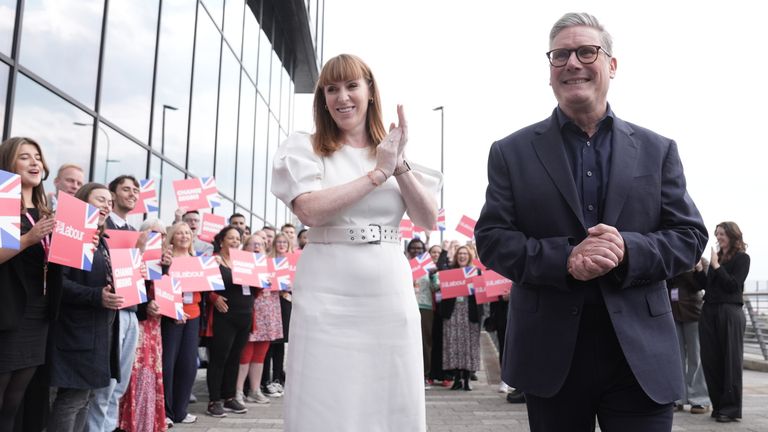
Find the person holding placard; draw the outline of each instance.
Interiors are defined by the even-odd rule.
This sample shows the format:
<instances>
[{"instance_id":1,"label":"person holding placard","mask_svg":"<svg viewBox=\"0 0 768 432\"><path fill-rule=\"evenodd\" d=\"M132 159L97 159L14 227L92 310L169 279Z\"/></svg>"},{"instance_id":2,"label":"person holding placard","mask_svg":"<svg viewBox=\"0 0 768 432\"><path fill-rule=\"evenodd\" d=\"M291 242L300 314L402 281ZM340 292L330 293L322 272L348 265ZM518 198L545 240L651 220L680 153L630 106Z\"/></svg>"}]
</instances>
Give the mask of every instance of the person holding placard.
<instances>
[{"instance_id":1,"label":"person holding placard","mask_svg":"<svg viewBox=\"0 0 768 432\"><path fill-rule=\"evenodd\" d=\"M387 134L383 121L378 85L369 67L356 56L342 54L329 60L320 73L314 96L315 134L294 133L278 149L273 162L272 191L309 229L309 244L305 247L295 275L284 407L285 431L338 432L372 430L412 432L426 430L420 318L413 290L411 270L399 244L398 226L406 210L411 220L419 226L434 227L437 215L436 195L442 184L441 174L407 162L404 152L408 140L407 125L402 105L397 108L399 123ZM377 383L374 392L368 382Z\"/></svg>"},{"instance_id":2,"label":"person holding placard","mask_svg":"<svg viewBox=\"0 0 768 432\"><path fill-rule=\"evenodd\" d=\"M49 432L66 431L80 431L84 429L90 400L95 390L109 386L111 379L121 380L118 337L120 321L116 319L117 313L123 302L123 298L114 293L112 268L109 250L104 237L100 236L90 271L66 267L63 271L63 286L64 292L60 313L55 326L51 328L50 361L51 386L58 388L48 427ZM88 183L79 189L75 197L99 208L98 227L102 234L112 205L112 195L106 186L96 183ZM106 411L106 403L98 409Z\"/></svg>"},{"instance_id":3,"label":"person holding placard","mask_svg":"<svg viewBox=\"0 0 768 432\"><path fill-rule=\"evenodd\" d=\"M194 423L198 418L187 411L197 370L197 350L199 342L200 320L201 311L200 304L202 297L199 292L188 292L183 294L182 300L185 320L176 320L166 317L161 318L163 384L165 400L166 423ZM184 222L179 222L170 227L163 244L164 256L171 255L163 265L163 271L166 275L174 258L183 257L192 257L196 255L193 246L194 233L188 224Z\"/></svg>"},{"instance_id":4,"label":"person holding placard","mask_svg":"<svg viewBox=\"0 0 768 432\"><path fill-rule=\"evenodd\" d=\"M249 336L248 341L241 354L236 387L236 398L241 403L247 402L262 404L270 403L269 399L264 395L259 384L262 380L265 360L271 341L282 338L283 332L279 295L263 288L251 287L254 292L254 305L252 330ZM245 238L242 250L264 255L265 247L263 238L255 234ZM248 378L251 388L250 392L246 397L244 390L246 377Z\"/></svg>"},{"instance_id":5,"label":"person holding placard","mask_svg":"<svg viewBox=\"0 0 768 432\"><path fill-rule=\"evenodd\" d=\"M288 341L289 328L292 305L292 297L290 292L286 291L280 291L274 293L279 299L280 313L282 325L282 336L272 340L264 362L264 369L261 379L261 384L262 390L267 396L274 397L280 397L284 394L285 374L284 367L285 349L285 345ZM272 245L269 252L269 259L283 257L287 254L293 252L293 242L289 236L281 232L276 232ZM278 289L273 286L273 290Z\"/></svg>"},{"instance_id":6,"label":"person holding placard","mask_svg":"<svg viewBox=\"0 0 768 432\"><path fill-rule=\"evenodd\" d=\"M19 213L20 221L20 249L0 248L0 333L0 415L0 431L4 432L12 430L17 411L21 404L28 386L37 368L45 363L46 341L49 330L49 322L56 314L61 297L61 285L60 266L47 265L47 254L54 225L54 220L48 208L43 183L49 172L39 144L30 138L15 137L0 143L0 169L20 176L21 192ZM31 407L39 413L40 407Z\"/></svg>"},{"instance_id":7,"label":"person holding placard","mask_svg":"<svg viewBox=\"0 0 768 432\"><path fill-rule=\"evenodd\" d=\"M474 295L470 295L442 300L439 305L440 315L443 320L443 370L448 371L454 370L454 383L450 390L462 389L466 391L472 390L470 383L470 373L480 369L480 323L482 322L483 308L478 305ZM453 261L450 268L459 268L470 267L474 258L471 248L467 246L459 246L456 250Z\"/></svg>"},{"instance_id":8,"label":"person holding placard","mask_svg":"<svg viewBox=\"0 0 768 432\"><path fill-rule=\"evenodd\" d=\"M239 248L241 244L242 232L234 226L226 226L214 238L214 251L219 261L219 267L225 287L223 291L208 293L208 299L213 307L213 311L210 317L213 334L209 343L209 361L207 373L207 383L210 401L206 413L214 417L225 417L227 412L242 414L247 412L247 408L235 399L236 393L236 384L240 355L247 341L252 324L253 296L250 287L234 284L232 278L232 266L229 250Z\"/></svg>"}]
</instances>

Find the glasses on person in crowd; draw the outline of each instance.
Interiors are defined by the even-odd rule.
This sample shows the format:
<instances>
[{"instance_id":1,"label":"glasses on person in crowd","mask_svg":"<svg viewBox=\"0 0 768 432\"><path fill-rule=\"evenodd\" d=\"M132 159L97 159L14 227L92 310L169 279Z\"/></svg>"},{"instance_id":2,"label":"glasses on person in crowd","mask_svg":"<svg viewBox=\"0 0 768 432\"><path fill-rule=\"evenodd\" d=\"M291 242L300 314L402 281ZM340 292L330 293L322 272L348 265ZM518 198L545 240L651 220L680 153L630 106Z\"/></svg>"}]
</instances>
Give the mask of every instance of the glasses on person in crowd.
<instances>
[{"instance_id":1,"label":"glasses on person in crowd","mask_svg":"<svg viewBox=\"0 0 768 432\"><path fill-rule=\"evenodd\" d=\"M610 53L609 53L597 45L583 45L573 49L561 48L552 50L546 53L546 55L550 63L554 67L564 67L570 58L571 54L575 52L578 60L583 64L591 64L596 61L601 50L608 56L610 57Z\"/></svg>"}]
</instances>

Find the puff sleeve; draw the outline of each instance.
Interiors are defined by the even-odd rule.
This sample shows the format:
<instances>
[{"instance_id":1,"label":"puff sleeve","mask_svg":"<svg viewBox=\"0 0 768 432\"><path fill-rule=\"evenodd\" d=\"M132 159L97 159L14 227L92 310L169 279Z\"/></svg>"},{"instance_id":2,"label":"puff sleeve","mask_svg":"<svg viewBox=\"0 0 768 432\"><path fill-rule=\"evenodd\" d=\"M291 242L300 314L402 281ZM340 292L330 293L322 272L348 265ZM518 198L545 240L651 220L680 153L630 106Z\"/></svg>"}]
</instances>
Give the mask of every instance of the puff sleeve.
<instances>
[{"instance_id":1,"label":"puff sleeve","mask_svg":"<svg viewBox=\"0 0 768 432\"><path fill-rule=\"evenodd\" d=\"M292 203L295 198L303 193L320 190L322 186L321 181L323 177L324 166L322 157L316 154L313 149L310 137L307 133L295 133L287 138L278 149L273 161L271 192L287 206L293 210Z\"/></svg>"},{"instance_id":2,"label":"puff sleeve","mask_svg":"<svg viewBox=\"0 0 768 432\"><path fill-rule=\"evenodd\" d=\"M443 177L441 172L416 164L412 163L413 173L420 185L425 189L427 193L432 194L433 196L438 194L442 188L443 184Z\"/></svg>"}]
</instances>

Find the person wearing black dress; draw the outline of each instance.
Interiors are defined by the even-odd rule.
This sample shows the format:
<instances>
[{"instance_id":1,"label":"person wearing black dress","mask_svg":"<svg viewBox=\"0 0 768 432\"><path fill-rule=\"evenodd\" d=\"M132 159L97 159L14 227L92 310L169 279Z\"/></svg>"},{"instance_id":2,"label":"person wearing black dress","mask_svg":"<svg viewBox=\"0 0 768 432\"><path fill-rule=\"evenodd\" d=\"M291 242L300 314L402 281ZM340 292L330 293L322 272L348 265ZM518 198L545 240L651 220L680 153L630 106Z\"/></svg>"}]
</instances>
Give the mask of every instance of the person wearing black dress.
<instances>
[{"instance_id":1,"label":"person wearing black dress","mask_svg":"<svg viewBox=\"0 0 768 432\"><path fill-rule=\"evenodd\" d=\"M13 431L15 417L24 397L28 385L38 367L44 364L49 322L55 317L60 299L60 267L52 265L48 268L47 257L54 221L48 209L43 183L49 173L40 145L30 138L14 137L0 144L0 169L20 176L21 185L20 228L20 248L0 248L0 336L0 418L0 432ZM38 411L44 415L44 403L40 402Z\"/></svg>"},{"instance_id":2,"label":"person wearing black dress","mask_svg":"<svg viewBox=\"0 0 768 432\"><path fill-rule=\"evenodd\" d=\"M699 268L694 274L700 285L705 287L704 303L699 322L700 348L701 358L705 379L713 409L712 416L719 422L733 422L742 417L742 389L743 343L746 323L746 319L742 310L744 282L749 272L751 258L745 252L746 248L740 228L733 222L722 222L716 226L715 235L720 251L712 250L709 268L706 274Z\"/></svg>"}]
</instances>

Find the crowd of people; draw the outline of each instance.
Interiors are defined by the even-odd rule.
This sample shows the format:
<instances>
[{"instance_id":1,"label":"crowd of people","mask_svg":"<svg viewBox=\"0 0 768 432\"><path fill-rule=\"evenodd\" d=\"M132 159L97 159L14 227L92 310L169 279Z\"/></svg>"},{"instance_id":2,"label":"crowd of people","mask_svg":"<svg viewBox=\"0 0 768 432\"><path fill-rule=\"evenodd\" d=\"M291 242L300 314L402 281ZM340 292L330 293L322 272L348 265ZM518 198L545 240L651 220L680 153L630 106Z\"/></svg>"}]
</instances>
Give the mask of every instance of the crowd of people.
<instances>
[{"instance_id":1,"label":"crowd of people","mask_svg":"<svg viewBox=\"0 0 768 432\"><path fill-rule=\"evenodd\" d=\"M503 380L516 388L507 400L526 403L533 431L594 430L596 418L602 430L670 431L673 411L689 406L692 414L709 412L720 423L741 419L744 320L742 294L750 263L740 228L731 221L716 225L717 248L703 260L707 236L701 217L687 192L675 142L617 118L606 101L608 84L617 70L610 36L591 14L565 14L550 31L550 83L559 102L551 117L492 145L486 202L474 233L478 243L431 245L415 237L402 249L397 227L405 211L418 226L435 226L437 211L434 196L442 186L442 175L406 161L407 125L402 106L397 106L398 124L384 129L378 86L369 67L356 56L342 55L329 59L318 78L314 110L316 134L292 134L275 154L272 190L310 230L288 225L251 230L244 215L235 212L210 243L200 240L201 213L180 207L169 225L150 217L137 229L128 222L139 198L139 182L131 175L120 175L107 184L85 183L83 169L68 163L59 168L50 194L42 186L50 173L42 146L31 138L15 137L0 143L0 169L21 176L20 249L0 249L0 431L158 431L198 420L188 409L199 365L207 363L208 416L248 412L246 403L265 404L285 394L285 431L426 430L424 391L437 384L467 392L480 365L480 330L497 331ZM152 281L146 281L148 302L123 308L125 298L115 293L108 230L138 231L135 247L143 251L151 231L164 237L161 265L166 275L176 259L202 255L215 256L225 289L183 294L183 319L160 316ZM90 271L48 263L57 199L67 193L99 209ZM234 283L232 250L243 250L278 258L303 250L292 290L277 291ZM442 299L439 271L472 266L477 258L516 283L512 291L485 308L474 294ZM435 267L425 276L413 281L406 260L428 253ZM368 390L366 380L377 382L376 392ZM344 405L344 416L333 409Z\"/></svg>"}]
</instances>

